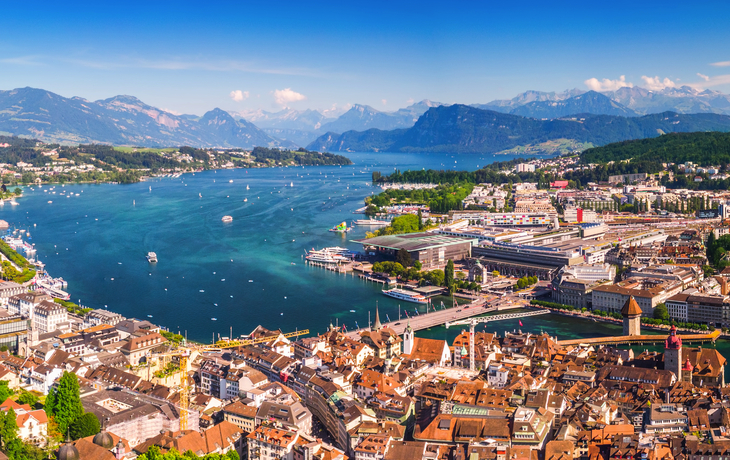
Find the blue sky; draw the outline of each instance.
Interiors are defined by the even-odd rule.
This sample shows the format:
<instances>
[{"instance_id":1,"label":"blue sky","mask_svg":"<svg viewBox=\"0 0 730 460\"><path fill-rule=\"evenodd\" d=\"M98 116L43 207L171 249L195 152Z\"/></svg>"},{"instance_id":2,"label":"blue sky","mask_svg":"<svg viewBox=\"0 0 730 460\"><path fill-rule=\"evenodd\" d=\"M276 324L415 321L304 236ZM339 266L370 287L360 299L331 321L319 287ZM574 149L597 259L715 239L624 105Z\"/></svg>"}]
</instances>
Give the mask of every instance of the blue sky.
<instances>
[{"instance_id":1,"label":"blue sky","mask_svg":"<svg viewBox=\"0 0 730 460\"><path fill-rule=\"evenodd\" d=\"M93 100L124 94L133 95L151 105L182 113L201 114L215 107L233 111L249 109L279 110L283 107L329 109L355 103L368 104L380 110L393 110L424 98L443 102L480 103L511 97L526 90L559 91L571 88L609 89L625 84L658 88L668 85L689 85L730 93L730 2L675 3L671 2L560 2L560 7L549 6L552 2L289 2L25 2L4 3L0 33L0 89L30 86Z\"/></svg>"}]
</instances>

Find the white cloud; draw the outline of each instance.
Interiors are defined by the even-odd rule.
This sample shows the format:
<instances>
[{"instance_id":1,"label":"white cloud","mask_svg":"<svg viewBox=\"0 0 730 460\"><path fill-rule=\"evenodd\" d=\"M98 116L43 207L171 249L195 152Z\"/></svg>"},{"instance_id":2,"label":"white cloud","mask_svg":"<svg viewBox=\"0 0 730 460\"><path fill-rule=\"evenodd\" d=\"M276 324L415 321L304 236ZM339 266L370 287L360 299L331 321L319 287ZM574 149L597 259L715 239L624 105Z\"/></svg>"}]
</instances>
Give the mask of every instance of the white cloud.
<instances>
[{"instance_id":1,"label":"white cloud","mask_svg":"<svg viewBox=\"0 0 730 460\"><path fill-rule=\"evenodd\" d=\"M306 99L306 96L300 93L294 91L289 88L281 90L276 90L273 92L276 103L283 106L288 103L300 101Z\"/></svg>"},{"instance_id":2,"label":"white cloud","mask_svg":"<svg viewBox=\"0 0 730 460\"><path fill-rule=\"evenodd\" d=\"M164 108L160 110L177 116L182 115L182 113L177 111L165 108Z\"/></svg>"},{"instance_id":3,"label":"white cloud","mask_svg":"<svg viewBox=\"0 0 730 460\"><path fill-rule=\"evenodd\" d=\"M409 98L406 102L407 104L411 105L415 102L413 98Z\"/></svg>"},{"instance_id":4,"label":"white cloud","mask_svg":"<svg viewBox=\"0 0 730 460\"><path fill-rule=\"evenodd\" d=\"M642 76L642 80L644 81L644 85L647 89L654 90L661 90L667 88L672 88L676 87L676 84L668 78L665 78L662 80L657 76L654 77Z\"/></svg>"},{"instance_id":5,"label":"white cloud","mask_svg":"<svg viewBox=\"0 0 730 460\"><path fill-rule=\"evenodd\" d=\"M232 100L236 102L240 102L248 98L249 96L249 92L247 91L235 90L229 94L229 96Z\"/></svg>"},{"instance_id":6,"label":"white cloud","mask_svg":"<svg viewBox=\"0 0 730 460\"><path fill-rule=\"evenodd\" d=\"M387 101L386 99L382 99L381 101L383 105L387 105Z\"/></svg>"},{"instance_id":7,"label":"white cloud","mask_svg":"<svg viewBox=\"0 0 730 460\"><path fill-rule=\"evenodd\" d=\"M719 67L730 67L730 61L720 61L718 62L713 63L709 64L712 66Z\"/></svg>"},{"instance_id":8,"label":"white cloud","mask_svg":"<svg viewBox=\"0 0 730 460\"><path fill-rule=\"evenodd\" d=\"M603 91L614 91L620 88L625 87L631 87L635 86L630 82L626 82L625 76L621 75L619 79L615 80L607 79L599 80L596 78L592 78L585 81L584 84L591 90L600 92Z\"/></svg>"},{"instance_id":9,"label":"white cloud","mask_svg":"<svg viewBox=\"0 0 730 460\"><path fill-rule=\"evenodd\" d=\"M730 85L730 74L726 74L724 75L719 75L705 78L705 76L700 75L704 80L688 85L696 89L701 90L712 87L724 85Z\"/></svg>"},{"instance_id":10,"label":"white cloud","mask_svg":"<svg viewBox=\"0 0 730 460\"><path fill-rule=\"evenodd\" d=\"M702 73L697 73L697 75L701 78L706 81L710 81L710 77L706 75L700 74Z\"/></svg>"}]
</instances>

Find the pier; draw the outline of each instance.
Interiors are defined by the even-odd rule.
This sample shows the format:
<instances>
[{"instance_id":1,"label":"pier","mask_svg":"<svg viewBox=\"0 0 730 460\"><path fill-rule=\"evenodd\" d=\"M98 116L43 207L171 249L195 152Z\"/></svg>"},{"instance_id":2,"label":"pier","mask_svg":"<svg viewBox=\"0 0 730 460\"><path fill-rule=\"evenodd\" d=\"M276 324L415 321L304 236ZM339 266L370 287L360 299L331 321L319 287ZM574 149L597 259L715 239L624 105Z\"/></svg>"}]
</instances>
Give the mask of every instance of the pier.
<instances>
[{"instance_id":1,"label":"pier","mask_svg":"<svg viewBox=\"0 0 730 460\"><path fill-rule=\"evenodd\" d=\"M661 334L655 335L618 336L577 339L558 341L558 345L563 346L578 346L582 344L599 345L634 345L660 343L665 341L667 335ZM708 334L688 334L678 335L685 343L699 343L714 342L720 337L721 333L718 329Z\"/></svg>"}]
</instances>

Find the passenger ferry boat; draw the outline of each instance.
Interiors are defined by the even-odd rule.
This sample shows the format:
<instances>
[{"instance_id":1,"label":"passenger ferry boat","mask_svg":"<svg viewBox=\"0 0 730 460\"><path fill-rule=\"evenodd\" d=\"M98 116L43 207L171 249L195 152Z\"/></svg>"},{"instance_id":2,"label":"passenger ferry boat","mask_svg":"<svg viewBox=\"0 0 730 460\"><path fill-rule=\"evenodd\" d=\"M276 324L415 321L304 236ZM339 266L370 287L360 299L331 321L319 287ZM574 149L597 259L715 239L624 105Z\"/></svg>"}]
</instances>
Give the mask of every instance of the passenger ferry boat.
<instances>
[{"instance_id":1,"label":"passenger ferry boat","mask_svg":"<svg viewBox=\"0 0 730 460\"><path fill-rule=\"evenodd\" d=\"M147 256L146 256L149 263L157 263L158 261L157 256L155 252L148 252Z\"/></svg>"},{"instance_id":2,"label":"passenger ferry boat","mask_svg":"<svg viewBox=\"0 0 730 460\"><path fill-rule=\"evenodd\" d=\"M396 289L384 290L383 289L382 293L387 296L406 301L415 303L424 304L428 304L428 299L424 296L415 292L402 289L394 288Z\"/></svg>"},{"instance_id":3,"label":"passenger ferry boat","mask_svg":"<svg viewBox=\"0 0 730 460\"><path fill-rule=\"evenodd\" d=\"M306 260L314 262L329 264L334 264L346 262L350 262L356 254L345 248L335 247L331 247L320 250L313 249L306 254Z\"/></svg>"},{"instance_id":4,"label":"passenger ferry boat","mask_svg":"<svg viewBox=\"0 0 730 460\"><path fill-rule=\"evenodd\" d=\"M355 225L374 226L386 226L390 225L390 222L386 221L382 221L373 219L358 219L360 220L356 220L352 223Z\"/></svg>"},{"instance_id":5,"label":"passenger ferry boat","mask_svg":"<svg viewBox=\"0 0 730 460\"><path fill-rule=\"evenodd\" d=\"M226 215L227 216L223 216L221 220L223 221L221 222L232 222L233 219L232 216Z\"/></svg>"}]
</instances>

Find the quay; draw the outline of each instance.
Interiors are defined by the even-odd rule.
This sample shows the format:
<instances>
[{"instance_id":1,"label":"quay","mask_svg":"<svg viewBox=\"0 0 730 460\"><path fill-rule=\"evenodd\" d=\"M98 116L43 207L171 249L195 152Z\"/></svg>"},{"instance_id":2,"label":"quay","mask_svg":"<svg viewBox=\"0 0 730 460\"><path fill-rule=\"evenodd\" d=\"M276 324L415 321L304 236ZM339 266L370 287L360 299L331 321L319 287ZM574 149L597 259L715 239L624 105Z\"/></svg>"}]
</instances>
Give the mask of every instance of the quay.
<instances>
[{"instance_id":1,"label":"quay","mask_svg":"<svg viewBox=\"0 0 730 460\"><path fill-rule=\"evenodd\" d=\"M662 334L654 335L617 336L577 339L558 341L558 345L563 346L578 346L582 344L599 345L627 345L650 344L664 342L666 335ZM710 342L714 343L721 335L720 330L716 330L708 334L689 334L679 335L683 342L688 343L701 343Z\"/></svg>"},{"instance_id":2,"label":"quay","mask_svg":"<svg viewBox=\"0 0 730 460\"><path fill-rule=\"evenodd\" d=\"M505 306L496 306L488 307L486 302L481 301L468 304L425 313L394 321L383 323L381 327L393 329L398 335L402 335L407 325L410 323L411 328L415 331L427 329L432 327L441 326L447 323L502 310L512 309L525 307L525 305L518 303L512 304ZM369 330L366 328L360 328L360 329L349 331L346 334L349 338L356 339L361 331Z\"/></svg>"}]
</instances>

